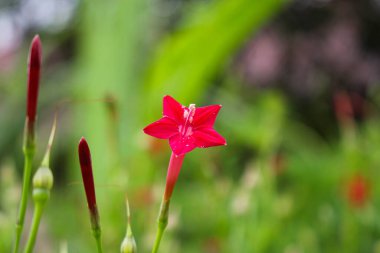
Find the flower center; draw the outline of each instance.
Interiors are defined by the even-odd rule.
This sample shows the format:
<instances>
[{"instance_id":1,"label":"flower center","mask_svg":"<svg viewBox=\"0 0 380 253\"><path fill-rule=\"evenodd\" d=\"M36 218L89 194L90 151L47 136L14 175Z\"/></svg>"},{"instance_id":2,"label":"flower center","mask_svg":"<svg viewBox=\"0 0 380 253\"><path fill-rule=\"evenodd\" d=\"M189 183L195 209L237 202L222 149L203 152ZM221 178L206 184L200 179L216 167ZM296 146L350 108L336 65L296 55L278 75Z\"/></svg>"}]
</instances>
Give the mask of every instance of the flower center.
<instances>
[{"instance_id":1,"label":"flower center","mask_svg":"<svg viewBox=\"0 0 380 253\"><path fill-rule=\"evenodd\" d=\"M195 104L190 104L189 107L184 110L184 115L183 113L184 120L184 124L179 126L179 132L181 133L182 137L187 137L191 136L193 132L192 129L192 125L193 119L195 112L195 108L196 110Z\"/></svg>"}]
</instances>

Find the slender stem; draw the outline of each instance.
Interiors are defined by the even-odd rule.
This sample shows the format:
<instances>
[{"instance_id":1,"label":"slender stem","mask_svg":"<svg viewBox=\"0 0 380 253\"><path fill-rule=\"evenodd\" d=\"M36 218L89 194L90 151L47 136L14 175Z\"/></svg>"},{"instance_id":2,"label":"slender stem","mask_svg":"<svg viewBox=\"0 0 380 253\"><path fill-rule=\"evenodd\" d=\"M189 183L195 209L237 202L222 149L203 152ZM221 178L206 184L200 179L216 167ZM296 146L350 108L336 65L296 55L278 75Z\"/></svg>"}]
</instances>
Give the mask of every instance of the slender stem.
<instances>
[{"instance_id":1,"label":"slender stem","mask_svg":"<svg viewBox=\"0 0 380 253\"><path fill-rule=\"evenodd\" d=\"M101 232L100 227L98 227L93 229L93 234L96 241L98 252L99 253L103 253L101 239Z\"/></svg>"},{"instance_id":2,"label":"slender stem","mask_svg":"<svg viewBox=\"0 0 380 253\"><path fill-rule=\"evenodd\" d=\"M158 218L158 224L155 241L153 246L152 253L157 253L159 248L161 239L166 228L168 223L168 216L169 212L170 200L165 200L165 198L162 199L160 210Z\"/></svg>"},{"instance_id":3,"label":"slender stem","mask_svg":"<svg viewBox=\"0 0 380 253\"><path fill-rule=\"evenodd\" d=\"M159 248L160 243L164 230L165 229L162 229L158 228L157 231L155 240L154 245L152 251L152 253L157 253Z\"/></svg>"},{"instance_id":4,"label":"slender stem","mask_svg":"<svg viewBox=\"0 0 380 253\"><path fill-rule=\"evenodd\" d=\"M97 244L98 253L102 253L103 251L102 250L102 246L100 238L96 240Z\"/></svg>"},{"instance_id":5,"label":"slender stem","mask_svg":"<svg viewBox=\"0 0 380 253\"><path fill-rule=\"evenodd\" d=\"M30 232L29 237L24 253L32 253L35 243L38 232L38 230L40 222L45 204L46 203L40 202L35 204L35 208Z\"/></svg>"},{"instance_id":6,"label":"slender stem","mask_svg":"<svg viewBox=\"0 0 380 253\"><path fill-rule=\"evenodd\" d=\"M17 253L19 250L19 246L24 224L26 210L28 197L30 188L30 181L32 169L32 163L34 155L34 145L25 145L24 150L24 167L23 182L21 200L20 204L18 217L16 225L15 234L15 243L13 253Z\"/></svg>"}]
</instances>

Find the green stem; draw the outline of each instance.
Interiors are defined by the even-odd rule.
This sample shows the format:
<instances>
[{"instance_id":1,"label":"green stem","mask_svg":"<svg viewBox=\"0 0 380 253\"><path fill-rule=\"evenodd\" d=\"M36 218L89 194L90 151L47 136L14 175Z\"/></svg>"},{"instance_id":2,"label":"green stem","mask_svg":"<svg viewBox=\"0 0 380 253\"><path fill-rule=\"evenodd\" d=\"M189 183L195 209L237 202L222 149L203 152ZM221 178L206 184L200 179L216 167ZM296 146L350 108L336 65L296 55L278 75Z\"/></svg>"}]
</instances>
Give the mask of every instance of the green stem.
<instances>
[{"instance_id":1,"label":"green stem","mask_svg":"<svg viewBox=\"0 0 380 253\"><path fill-rule=\"evenodd\" d=\"M38 230L40 222L45 204L46 203L40 202L38 203L36 203L34 213L32 222L31 229L28 241L24 252L27 253L32 253L35 243L38 232Z\"/></svg>"},{"instance_id":2,"label":"green stem","mask_svg":"<svg viewBox=\"0 0 380 253\"><path fill-rule=\"evenodd\" d=\"M101 239L101 231L99 227L98 228L94 228L93 230L93 234L96 241L98 252L99 253L103 253Z\"/></svg>"},{"instance_id":3,"label":"green stem","mask_svg":"<svg viewBox=\"0 0 380 253\"><path fill-rule=\"evenodd\" d=\"M15 243L13 253L17 253L19 250L19 246L21 237L23 230L24 223L28 197L30 185L30 181L32 169L32 163L34 156L34 141L29 141L24 147L24 167L23 182L21 199L18 217L16 225L15 234Z\"/></svg>"},{"instance_id":4,"label":"green stem","mask_svg":"<svg viewBox=\"0 0 380 253\"><path fill-rule=\"evenodd\" d=\"M102 250L102 246L101 241L102 240L98 239L96 240L97 244L98 253L102 253L103 251Z\"/></svg>"},{"instance_id":5,"label":"green stem","mask_svg":"<svg viewBox=\"0 0 380 253\"><path fill-rule=\"evenodd\" d=\"M168 200L163 199L161 203L160 214L159 212L158 220L158 224L155 241L153 246L152 253L157 253L159 248L161 239L166 228L168 223L168 215L169 211L170 199Z\"/></svg>"},{"instance_id":6,"label":"green stem","mask_svg":"<svg viewBox=\"0 0 380 253\"><path fill-rule=\"evenodd\" d=\"M152 251L152 253L157 253L159 248L160 243L164 230L165 229L162 229L158 228L157 230L156 237Z\"/></svg>"}]
</instances>

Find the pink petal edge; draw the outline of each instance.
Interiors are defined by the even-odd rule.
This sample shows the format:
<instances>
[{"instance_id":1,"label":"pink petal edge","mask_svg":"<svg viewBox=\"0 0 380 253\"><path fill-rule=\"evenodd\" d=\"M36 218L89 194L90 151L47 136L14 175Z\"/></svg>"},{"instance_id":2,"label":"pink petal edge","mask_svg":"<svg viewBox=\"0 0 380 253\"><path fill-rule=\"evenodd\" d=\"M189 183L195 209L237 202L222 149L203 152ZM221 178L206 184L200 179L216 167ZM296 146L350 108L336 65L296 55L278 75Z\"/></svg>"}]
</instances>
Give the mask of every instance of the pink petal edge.
<instances>
[{"instance_id":1,"label":"pink petal edge","mask_svg":"<svg viewBox=\"0 0 380 253\"><path fill-rule=\"evenodd\" d=\"M155 122L152 123L143 129L144 133L145 133L154 137L162 139L168 139L173 136L177 134L178 134L178 126L176 122L172 119L167 117L164 117L159 120Z\"/></svg>"},{"instance_id":2,"label":"pink petal edge","mask_svg":"<svg viewBox=\"0 0 380 253\"><path fill-rule=\"evenodd\" d=\"M214 146L218 146L227 145L225 138L220 135L217 131L211 128L202 128L204 129L200 129L193 132L193 137L195 145L200 148L205 148Z\"/></svg>"},{"instance_id":3,"label":"pink petal edge","mask_svg":"<svg viewBox=\"0 0 380 253\"><path fill-rule=\"evenodd\" d=\"M193 121L193 125L195 129L200 128L207 127L212 128L215 122L217 116L222 106L220 105L212 105L208 106L200 107L196 108Z\"/></svg>"},{"instance_id":4,"label":"pink petal edge","mask_svg":"<svg viewBox=\"0 0 380 253\"><path fill-rule=\"evenodd\" d=\"M163 116L169 117L170 118L174 120L178 123L182 123L183 121L184 106L180 104L180 103L170 96L168 95L167 95L163 97Z\"/></svg>"}]
</instances>

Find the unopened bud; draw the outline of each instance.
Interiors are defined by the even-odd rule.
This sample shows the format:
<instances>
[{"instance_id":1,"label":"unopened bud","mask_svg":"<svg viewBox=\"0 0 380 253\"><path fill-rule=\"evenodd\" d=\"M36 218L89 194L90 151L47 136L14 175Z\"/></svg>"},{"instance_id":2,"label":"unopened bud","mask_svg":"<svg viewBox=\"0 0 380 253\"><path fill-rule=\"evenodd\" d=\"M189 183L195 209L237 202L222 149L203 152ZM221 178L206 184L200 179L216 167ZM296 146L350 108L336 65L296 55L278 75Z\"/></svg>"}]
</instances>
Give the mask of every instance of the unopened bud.
<instances>
[{"instance_id":1,"label":"unopened bud","mask_svg":"<svg viewBox=\"0 0 380 253\"><path fill-rule=\"evenodd\" d=\"M28 63L28 67L27 98L27 115L29 126L33 128L37 112L37 105L39 86L40 79L41 61L42 56L41 43L40 39L37 34L33 39L30 48Z\"/></svg>"},{"instance_id":2,"label":"unopened bud","mask_svg":"<svg viewBox=\"0 0 380 253\"><path fill-rule=\"evenodd\" d=\"M52 173L50 169L46 167L40 167L35 174L33 178L33 197L34 201L39 202L46 202L50 195L50 189L52 188L53 184L53 177Z\"/></svg>"},{"instance_id":3,"label":"unopened bud","mask_svg":"<svg viewBox=\"0 0 380 253\"><path fill-rule=\"evenodd\" d=\"M30 47L28 63L28 73L27 90L26 117L24 135L24 153L33 156L35 147L35 124L37 112L37 108L39 85L40 80L41 58L42 52L41 47L41 43L40 39L37 34L33 39Z\"/></svg>"},{"instance_id":4,"label":"unopened bud","mask_svg":"<svg viewBox=\"0 0 380 253\"><path fill-rule=\"evenodd\" d=\"M135 253L137 252L137 248L136 244L132 231L130 221L131 220L130 211L128 199L126 199L126 206L127 222L126 235L121 245L121 253Z\"/></svg>"},{"instance_id":5,"label":"unopened bud","mask_svg":"<svg viewBox=\"0 0 380 253\"><path fill-rule=\"evenodd\" d=\"M83 136L79 142L78 149L79 159L81 170L82 177L87 201L88 208L90 213L91 225L95 233L100 233L100 226L99 215L96 202L96 198L94 182L92 165L90 149L86 140Z\"/></svg>"},{"instance_id":6,"label":"unopened bud","mask_svg":"<svg viewBox=\"0 0 380 253\"><path fill-rule=\"evenodd\" d=\"M53 175L50 169L46 167L40 167L35 174L33 178L33 188L36 189L36 188L49 190L52 188L53 184Z\"/></svg>"},{"instance_id":7,"label":"unopened bud","mask_svg":"<svg viewBox=\"0 0 380 253\"><path fill-rule=\"evenodd\" d=\"M121 245L121 253L135 253L137 252L137 248L135 240L133 236L134 235L127 235L124 239Z\"/></svg>"}]
</instances>

